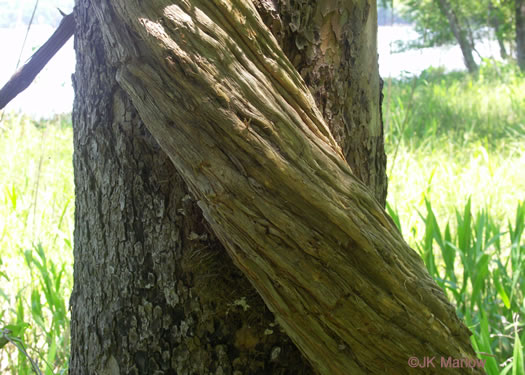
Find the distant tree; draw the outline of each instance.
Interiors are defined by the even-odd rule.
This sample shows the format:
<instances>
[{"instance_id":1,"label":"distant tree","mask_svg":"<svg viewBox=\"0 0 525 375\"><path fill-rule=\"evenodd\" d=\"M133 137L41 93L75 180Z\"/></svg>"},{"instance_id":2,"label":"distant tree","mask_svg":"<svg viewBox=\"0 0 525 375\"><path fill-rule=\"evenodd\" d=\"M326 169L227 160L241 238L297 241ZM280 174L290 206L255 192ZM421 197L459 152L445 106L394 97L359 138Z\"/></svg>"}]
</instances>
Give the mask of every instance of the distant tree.
<instances>
[{"instance_id":1,"label":"distant tree","mask_svg":"<svg viewBox=\"0 0 525 375\"><path fill-rule=\"evenodd\" d=\"M474 43L473 39L468 39L468 28L464 24L462 25L457 15L458 13L453 7L451 2L447 0L438 0L437 2L440 10L447 20L450 28L461 49L466 67L471 73L476 71L478 67L473 57Z\"/></svg>"},{"instance_id":2,"label":"distant tree","mask_svg":"<svg viewBox=\"0 0 525 375\"><path fill-rule=\"evenodd\" d=\"M507 59L508 55L505 45L505 32L508 27L505 27L505 15L502 7L496 5L491 1L489 1L488 6L488 22L492 28L496 37L500 50L500 55L503 59Z\"/></svg>"},{"instance_id":3,"label":"distant tree","mask_svg":"<svg viewBox=\"0 0 525 375\"><path fill-rule=\"evenodd\" d=\"M430 47L455 44L460 46L467 69L472 72L478 68L472 54L478 53L475 47L476 43L493 33L498 43L501 57L505 59L508 57L507 46L517 51L517 59L520 66L524 66L525 56L525 20L524 0L399 0L394 2L390 0L380 0L381 5L390 7L394 4L402 16L415 24L415 28L419 35L417 40L402 44L405 49Z\"/></svg>"},{"instance_id":4,"label":"distant tree","mask_svg":"<svg viewBox=\"0 0 525 375\"><path fill-rule=\"evenodd\" d=\"M516 41L517 61L519 66L522 71L525 71L525 0L515 0L515 12L516 36Z\"/></svg>"},{"instance_id":5,"label":"distant tree","mask_svg":"<svg viewBox=\"0 0 525 375\"><path fill-rule=\"evenodd\" d=\"M399 9L400 14L405 18L414 23L415 28L419 35L419 39L400 45L405 49L414 49L448 45L459 44L463 55L465 64L468 70L472 72L477 70L477 65L473 58L473 54L475 50L475 40L482 37L479 32L482 28L480 18L479 5L472 6L473 1L460 2L456 0L399 0L394 3ZM383 2L388 3L388 0Z\"/></svg>"}]
</instances>

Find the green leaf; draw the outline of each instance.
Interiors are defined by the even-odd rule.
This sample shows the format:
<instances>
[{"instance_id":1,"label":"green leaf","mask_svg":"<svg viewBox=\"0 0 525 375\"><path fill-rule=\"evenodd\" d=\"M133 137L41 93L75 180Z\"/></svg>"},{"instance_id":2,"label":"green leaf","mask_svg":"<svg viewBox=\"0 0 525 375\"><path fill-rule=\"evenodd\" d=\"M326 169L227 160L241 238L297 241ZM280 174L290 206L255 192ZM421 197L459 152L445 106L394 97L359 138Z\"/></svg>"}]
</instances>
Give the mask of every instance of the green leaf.
<instances>
[{"instance_id":1,"label":"green leaf","mask_svg":"<svg viewBox=\"0 0 525 375\"><path fill-rule=\"evenodd\" d=\"M513 370L512 375L521 375L525 374L525 370L523 352L523 346L519 336L519 332L517 328L517 323L516 321L515 330L515 337L513 355Z\"/></svg>"}]
</instances>

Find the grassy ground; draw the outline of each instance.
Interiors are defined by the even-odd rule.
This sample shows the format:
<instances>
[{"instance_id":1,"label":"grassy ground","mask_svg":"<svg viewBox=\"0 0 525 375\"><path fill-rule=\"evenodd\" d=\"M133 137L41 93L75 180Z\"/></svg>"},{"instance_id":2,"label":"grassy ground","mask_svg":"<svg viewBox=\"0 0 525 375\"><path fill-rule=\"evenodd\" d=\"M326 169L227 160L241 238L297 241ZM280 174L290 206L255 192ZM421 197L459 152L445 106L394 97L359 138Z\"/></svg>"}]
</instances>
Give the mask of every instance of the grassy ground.
<instances>
[{"instance_id":1,"label":"grassy ground","mask_svg":"<svg viewBox=\"0 0 525 375\"><path fill-rule=\"evenodd\" d=\"M476 351L491 354L481 356L486 362L487 374L524 374L523 356L525 304L525 239L523 234L525 221L525 78L512 67L486 63L476 78L463 73L444 74L441 70L427 70L419 77L387 82L384 113L387 124L386 147L389 158L389 208L409 243L421 254L431 275L445 289L474 334L472 340Z\"/></svg>"},{"instance_id":2,"label":"grassy ground","mask_svg":"<svg viewBox=\"0 0 525 375\"><path fill-rule=\"evenodd\" d=\"M385 84L386 147L389 158L389 209L409 242L422 256L431 274L446 291L473 332L473 344L478 352L488 353L486 367L488 374L523 374L523 325L525 313L525 240L523 234L525 222L525 196L525 79L512 68L492 65L484 67L476 79L462 73L443 74L440 70L427 71L415 80L409 78ZM31 365L15 346L17 337L23 337L27 353L46 374L64 373L67 369L69 320L67 307L72 281L73 180L72 175L72 132L67 116L36 124L20 116L10 116L0 123L0 328L9 323L11 344L0 335L0 373L31 374Z\"/></svg>"},{"instance_id":3,"label":"grassy ground","mask_svg":"<svg viewBox=\"0 0 525 375\"><path fill-rule=\"evenodd\" d=\"M525 104L525 80L510 67L491 65L482 68L479 77L474 78L464 73L443 74L441 70L427 70L419 77L386 83L384 107L386 126L386 147L388 156L389 192L388 200L392 206L397 208L401 216L405 233L412 244L424 228L418 212L424 205L424 198L429 199L439 218L447 221L455 216L455 209L463 207L470 196L474 210L487 209L492 218L502 223L513 216L517 202L525 199Z\"/></svg>"},{"instance_id":4,"label":"grassy ground","mask_svg":"<svg viewBox=\"0 0 525 375\"><path fill-rule=\"evenodd\" d=\"M0 337L0 370L2 374L32 374L31 365L23 356L19 356L17 337L24 337L27 353L38 365L44 374L56 374L65 371L68 357L69 321L67 305L72 285L72 241L74 198L72 171L72 130L68 116L36 123L22 116L6 115L0 126L0 329L9 324L11 343L6 343L7 337Z\"/></svg>"}]
</instances>

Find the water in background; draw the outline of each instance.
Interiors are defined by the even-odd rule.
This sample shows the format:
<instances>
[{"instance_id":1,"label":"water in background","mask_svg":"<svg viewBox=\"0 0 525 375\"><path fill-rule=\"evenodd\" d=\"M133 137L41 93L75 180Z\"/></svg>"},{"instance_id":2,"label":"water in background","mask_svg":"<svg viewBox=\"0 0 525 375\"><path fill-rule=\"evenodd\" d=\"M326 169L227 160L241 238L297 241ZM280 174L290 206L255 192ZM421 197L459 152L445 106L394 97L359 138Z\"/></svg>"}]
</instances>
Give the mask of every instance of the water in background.
<instances>
[{"instance_id":1,"label":"water in background","mask_svg":"<svg viewBox=\"0 0 525 375\"><path fill-rule=\"evenodd\" d=\"M466 70L463 60L463 57L459 46L450 46L435 48L428 48L416 50L412 50L400 53L394 53L397 47L395 41L400 40L404 42L417 39L418 35L413 27L408 24L396 24L390 25L379 26L378 31L379 70L382 77L399 77L406 74L418 74L431 66L436 67L444 67L446 71L462 70ZM496 41L486 40L482 43L476 44L476 49L483 57L487 58L492 57L499 58L499 49ZM479 57L475 54L474 58L479 64L480 60Z\"/></svg>"},{"instance_id":2,"label":"water in background","mask_svg":"<svg viewBox=\"0 0 525 375\"><path fill-rule=\"evenodd\" d=\"M54 114L71 112L74 95L70 79L75 67L75 58L72 38L55 56L41 72L30 87L16 97L5 109L8 111L23 112L35 118L49 117ZM390 53L396 48L392 43L399 39L405 41L415 39L417 35L412 26L399 24L390 26L379 26L378 39L379 67L382 77L398 77L404 73L417 74L431 66L444 66L448 70L465 70L463 59L459 47L445 47L416 50L395 54ZM0 86L3 86L14 72L26 30L24 26L16 29L0 29L0 39L5 52L0 62ZM28 59L36 48L41 45L50 37L54 30L52 26L36 25L31 28L21 63L22 64ZM491 41L476 47L484 57L496 56L498 52L497 45Z\"/></svg>"}]
</instances>

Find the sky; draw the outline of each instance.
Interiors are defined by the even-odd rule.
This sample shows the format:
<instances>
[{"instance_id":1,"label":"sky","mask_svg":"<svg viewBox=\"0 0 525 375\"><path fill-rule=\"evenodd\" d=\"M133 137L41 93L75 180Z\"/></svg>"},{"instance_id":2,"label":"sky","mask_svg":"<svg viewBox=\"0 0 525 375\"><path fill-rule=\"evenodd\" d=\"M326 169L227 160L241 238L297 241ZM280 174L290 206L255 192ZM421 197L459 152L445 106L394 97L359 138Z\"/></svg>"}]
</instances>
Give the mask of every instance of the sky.
<instances>
[{"instance_id":1,"label":"sky","mask_svg":"<svg viewBox=\"0 0 525 375\"><path fill-rule=\"evenodd\" d=\"M71 77L75 68L75 58L72 38L55 56L42 71L30 87L20 94L6 107L7 111L23 112L35 118L49 117L57 113L66 113L71 112L74 94L71 84ZM446 65L447 70L464 70L462 56L459 47L445 47L410 51L397 54L393 53L392 43L399 39L406 40L414 39L417 35L411 26L398 24L391 26L379 26L378 37L379 67L382 78L398 77L402 74L417 74L431 65L435 66ZM31 15L35 2L31 0L0 0L0 21L9 22L9 27L0 27L0 39L5 52L0 60L0 86L3 86L15 71L27 28L23 21ZM21 65L29 58L35 49L44 43L51 35L60 19L60 15L56 9L59 8L65 12L72 11L73 0L40 0L35 17L36 24L31 27L22 55ZM494 42L477 47L483 55L497 55L498 49Z\"/></svg>"}]
</instances>

